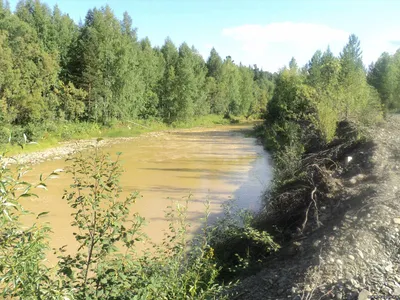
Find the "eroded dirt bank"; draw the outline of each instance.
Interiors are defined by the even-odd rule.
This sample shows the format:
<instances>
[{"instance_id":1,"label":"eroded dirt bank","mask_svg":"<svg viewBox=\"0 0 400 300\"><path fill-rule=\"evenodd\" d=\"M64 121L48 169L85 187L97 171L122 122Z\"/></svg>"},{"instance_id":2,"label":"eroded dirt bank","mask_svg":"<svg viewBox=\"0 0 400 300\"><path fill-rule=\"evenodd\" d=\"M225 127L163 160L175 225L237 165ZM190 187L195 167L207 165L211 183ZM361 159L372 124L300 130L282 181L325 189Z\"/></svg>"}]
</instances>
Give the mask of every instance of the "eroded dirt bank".
<instances>
[{"instance_id":1,"label":"eroded dirt bank","mask_svg":"<svg viewBox=\"0 0 400 300\"><path fill-rule=\"evenodd\" d=\"M371 132L372 142L363 143L341 155L338 162L342 166L329 174L336 187L335 195L330 200L331 205L319 206L319 219L323 224L307 233L294 234L292 240L278 253L270 258L261 272L244 280L232 292L231 299L361 299L400 299L400 134L400 115L389 116L388 121Z\"/></svg>"}]
</instances>

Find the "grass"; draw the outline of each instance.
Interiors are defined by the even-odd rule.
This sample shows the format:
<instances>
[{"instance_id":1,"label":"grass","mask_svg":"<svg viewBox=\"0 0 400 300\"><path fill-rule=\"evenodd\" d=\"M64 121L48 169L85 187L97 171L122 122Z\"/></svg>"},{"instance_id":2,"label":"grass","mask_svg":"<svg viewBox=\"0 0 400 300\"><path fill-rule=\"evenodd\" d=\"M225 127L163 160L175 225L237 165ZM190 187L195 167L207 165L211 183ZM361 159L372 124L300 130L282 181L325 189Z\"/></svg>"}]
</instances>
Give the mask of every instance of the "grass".
<instances>
[{"instance_id":1,"label":"grass","mask_svg":"<svg viewBox=\"0 0 400 300\"><path fill-rule=\"evenodd\" d=\"M0 144L0 148L1 152L6 152L10 155L40 151L54 147L60 142L96 138L109 138L132 137L148 132L160 131L170 129L181 129L199 127L212 127L218 125L225 125L239 122L236 118L234 122L219 115L208 115L186 122L176 122L170 125L161 122L156 120L139 120L116 123L110 126L103 126L93 123L55 123L32 127L27 130L12 128L10 130L15 137L13 143ZM28 138L35 143L25 143L22 135L26 132L30 132L26 134Z\"/></svg>"}]
</instances>

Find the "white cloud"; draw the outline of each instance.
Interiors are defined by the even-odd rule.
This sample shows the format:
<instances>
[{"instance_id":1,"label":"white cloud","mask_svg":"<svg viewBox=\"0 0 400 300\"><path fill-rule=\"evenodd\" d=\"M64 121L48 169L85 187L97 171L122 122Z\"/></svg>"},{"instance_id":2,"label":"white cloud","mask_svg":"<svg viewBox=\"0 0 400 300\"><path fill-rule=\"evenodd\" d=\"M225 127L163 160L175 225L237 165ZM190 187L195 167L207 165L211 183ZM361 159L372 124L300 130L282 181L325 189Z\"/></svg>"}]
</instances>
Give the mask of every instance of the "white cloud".
<instances>
[{"instance_id":1,"label":"white cloud","mask_svg":"<svg viewBox=\"0 0 400 300\"><path fill-rule=\"evenodd\" d=\"M387 52L393 54L396 50L400 48L400 26L392 26L383 30L377 30L375 31L371 30L359 36L361 43L361 47L363 51L364 64L368 65L372 62L377 60L377 59L383 52Z\"/></svg>"},{"instance_id":2,"label":"white cloud","mask_svg":"<svg viewBox=\"0 0 400 300\"><path fill-rule=\"evenodd\" d=\"M345 31L320 24L283 22L281 23L273 23L265 25L246 25L230 28L226 28L222 30L222 36L228 39L235 41L241 50L232 55L236 61L240 61L245 64L256 64L267 70L274 71L287 64L293 55L301 66L305 64L317 49L325 50L329 44L334 53L338 53L348 40L349 33Z\"/></svg>"}]
</instances>

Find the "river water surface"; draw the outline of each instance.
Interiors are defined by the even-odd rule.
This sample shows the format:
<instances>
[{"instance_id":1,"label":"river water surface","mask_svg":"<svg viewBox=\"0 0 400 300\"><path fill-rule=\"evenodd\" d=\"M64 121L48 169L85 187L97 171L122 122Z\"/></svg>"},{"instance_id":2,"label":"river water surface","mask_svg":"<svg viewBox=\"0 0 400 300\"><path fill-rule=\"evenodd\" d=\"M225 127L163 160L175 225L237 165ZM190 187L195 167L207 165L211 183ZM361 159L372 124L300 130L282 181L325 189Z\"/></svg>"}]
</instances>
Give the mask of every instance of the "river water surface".
<instances>
[{"instance_id":1,"label":"river water surface","mask_svg":"<svg viewBox=\"0 0 400 300\"><path fill-rule=\"evenodd\" d=\"M142 197L133 205L133 210L140 213L148 222L145 231L154 241L159 242L163 237L163 230L169 227L164 215L167 208L174 201L182 201L191 194L188 218L192 224L191 229L195 231L200 228L205 209L204 203L208 198L211 202L211 221L222 214L221 204L234 198L239 207L257 210L261 203L261 195L271 180L272 172L268 155L254 138L245 137L245 133L251 128L244 126L222 126L210 129L196 129L156 133L112 145L104 148L103 151L112 153L122 152L121 160L125 171L121 178L121 184L124 191L122 197L133 191L138 191ZM51 247L58 248L67 244L70 252L78 247L73 235L71 210L62 198L63 191L71 182L68 175L63 174L58 178L48 181L48 191L40 191L38 199L23 200L24 207L37 214L43 211L50 211L41 221L49 222L52 228L51 239ZM61 159L42 163L34 166L27 179L31 181L38 178L39 174L48 174L58 168L64 168L66 163ZM28 218L26 222L34 220Z\"/></svg>"}]
</instances>

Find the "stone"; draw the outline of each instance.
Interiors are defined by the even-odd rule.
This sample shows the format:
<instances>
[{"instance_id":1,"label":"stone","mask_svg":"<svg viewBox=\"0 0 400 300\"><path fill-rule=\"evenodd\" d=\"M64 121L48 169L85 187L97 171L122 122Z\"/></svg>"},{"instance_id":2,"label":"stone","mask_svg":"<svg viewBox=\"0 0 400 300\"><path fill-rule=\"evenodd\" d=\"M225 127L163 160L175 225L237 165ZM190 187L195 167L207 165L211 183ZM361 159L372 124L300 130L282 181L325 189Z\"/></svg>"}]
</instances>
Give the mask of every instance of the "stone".
<instances>
[{"instance_id":1,"label":"stone","mask_svg":"<svg viewBox=\"0 0 400 300\"><path fill-rule=\"evenodd\" d=\"M351 260L355 260L355 257L352 255L348 255L348 256Z\"/></svg>"},{"instance_id":2,"label":"stone","mask_svg":"<svg viewBox=\"0 0 400 300\"><path fill-rule=\"evenodd\" d=\"M357 179L354 177L350 179L349 182L353 185L355 185L357 183Z\"/></svg>"},{"instance_id":3,"label":"stone","mask_svg":"<svg viewBox=\"0 0 400 300\"><path fill-rule=\"evenodd\" d=\"M370 296L369 298L370 294L369 291L368 291L364 289L358 294L358 296L357 300L369 300Z\"/></svg>"},{"instance_id":4,"label":"stone","mask_svg":"<svg viewBox=\"0 0 400 300\"><path fill-rule=\"evenodd\" d=\"M396 296L400 296L400 287L394 287L393 291L393 295Z\"/></svg>"},{"instance_id":5,"label":"stone","mask_svg":"<svg viewBox=\"0 0 400 300\"><path fill-rule=\"evenodd\" d=\"M341 292L337 292L335 296L335 300L336 299L340 300L343 299L343 293Z\"/></svg>"},{"instance_id":6,"label":"stone","mask_svg":"<svg viewBox=\"0 0 400 300\"><path fill-rule=\"evenodd\" d=\"M336 262L338 265L343 265L343 262L339 259L337 259Z\"/></svg>"},{"instance_id":7,"label":"stone","mask_svg":"<svg viewBox=\"0 0 400 300\"><path fill-rule=\"evenodd\" d=\"M320 244L321 242L321 240L317 240L313 242L313 247L317 248Z\"/></svg>"},{"instance_id":8,"label":"stone","mask_svg":"<svg viewBox=\"0 0 400 300\"><path fill-rule=\"evenodd\" d=\"M393 271L392 265L389 265L385 267L385 271L388 273L392 273Z\"/></svg>"},{"instance_id":9,"label":"stone","mask_svg":"<svg viewBox=\"0 0 400 300\"><path fill-rule=\"evenodd\" d=\"M357 283L359 282L353 279L350 279L350 281L353 287L355 287L357 290L360 286L359 283Z\"/></svg>"},{"instance_id":10,"label":"stone","mask_svg":"<svg viewBox=\"0 0 400 300\"><path fill-rule=\"evenodd\" d=\"M357 250L358 254L363 260L364 258L364 256L362 251L358 249Z\"/></svg>"},{"instance_id":11,"label":"stone","mask_svg":"<svg viewBox=\"0 0 400 300\"><path fill-rule=\"evenodd\" d=\"M396 224L400 225L400 218L393 218L393 223Z\"/></svg>"}]
</instances>

